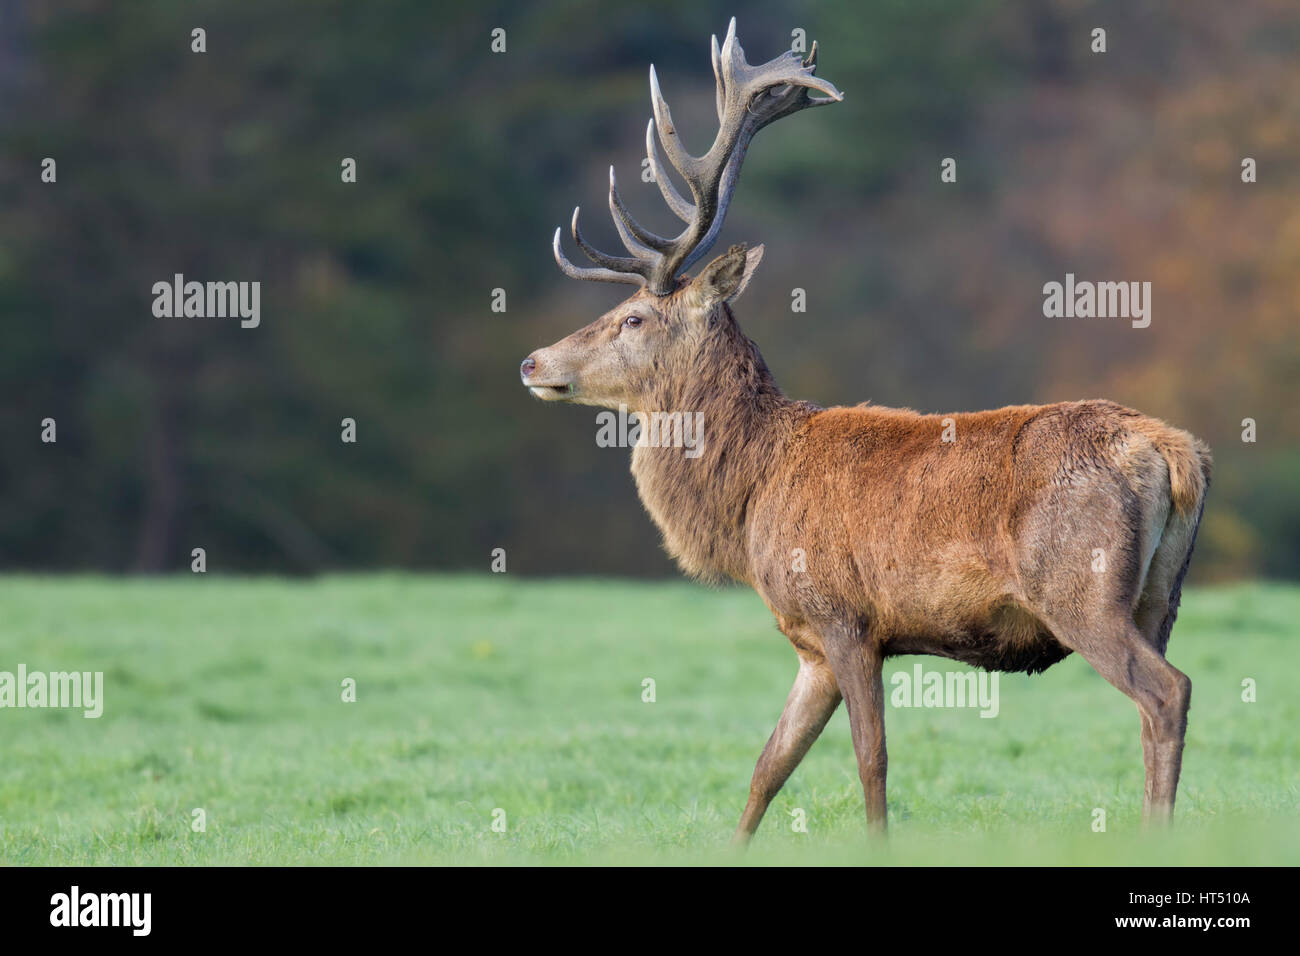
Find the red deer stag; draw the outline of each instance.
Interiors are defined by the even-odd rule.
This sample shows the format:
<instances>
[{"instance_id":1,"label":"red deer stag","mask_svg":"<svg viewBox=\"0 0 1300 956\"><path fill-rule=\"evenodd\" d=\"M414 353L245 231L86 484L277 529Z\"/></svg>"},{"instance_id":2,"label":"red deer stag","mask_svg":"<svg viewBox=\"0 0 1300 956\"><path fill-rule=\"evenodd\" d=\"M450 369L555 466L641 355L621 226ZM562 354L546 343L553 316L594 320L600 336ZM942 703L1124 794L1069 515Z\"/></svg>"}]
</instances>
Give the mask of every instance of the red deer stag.
<instances>
[{"instance_id":1,"label":"red deer stag","mask_svg":"<svg viewBox=\"0 0 1300 956\"><path fill-rule=\"evenodd\" d=\"M735 839L745 842L839 704L846 701L870 829L884 831L886 820L883 660L895 654L932 654L1001 672L1040 672L1075 650L1138 706L1146 777L1143 820L1170 817L1180 772L1191 681L1164 658L1210 479L1209 450L1188 433L1108 401L1094 400L938 416L875 405L824 408L785 397L730 309L758 267L763 247L734 246L690 277L680 274L703 257L720 230L749 142L757 131L779 118L843 98L832 84L815 76L816 45L805 61L790 51L758 67L746 63L732 21L724 44L712 46L720 129L709 151L696 158L683 148L651 67L653 116L646 134L650 168L668 206L687 225L676 238L662 238L632 219L610 172L609 205L628 256L608 256L585 241L574 209L572 239L597 266L577 268L563 255L557 228L553 254L564 273L574 278L640 285L635 294L585 328L524 359L521 381L537 399L632 409L642 422L667 409L703 415L704 434L688 455L670 443L638 441L630 464L639 494L676 562L691 576L742 581L760 594L799 656L799 669L783 712L757 763ZM690 190L685 198L666 175L655 146L655 137Z\"/></svg>"}]
</instances>

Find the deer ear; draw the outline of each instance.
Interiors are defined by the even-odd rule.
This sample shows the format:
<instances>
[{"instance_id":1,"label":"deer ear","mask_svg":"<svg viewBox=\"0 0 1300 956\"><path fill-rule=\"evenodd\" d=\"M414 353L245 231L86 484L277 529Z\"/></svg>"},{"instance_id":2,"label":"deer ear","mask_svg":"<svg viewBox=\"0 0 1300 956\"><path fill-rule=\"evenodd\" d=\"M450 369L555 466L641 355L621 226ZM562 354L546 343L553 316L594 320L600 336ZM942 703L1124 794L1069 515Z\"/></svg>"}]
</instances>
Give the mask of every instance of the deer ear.
<instances>
[{"instance_id":1,"label":"deer ear","mask_svg":"<svg viewBox=\"0 0 1300 956\"><path fill-rule=\"evenodd\" d=\"M743 245L732 246L726 253L710 262L692 283L692 288L702 305L711 305L719 301L733 301L744 291L763 256L764 248L761 244L750 249Z\"/></svg>"}]
</instances>

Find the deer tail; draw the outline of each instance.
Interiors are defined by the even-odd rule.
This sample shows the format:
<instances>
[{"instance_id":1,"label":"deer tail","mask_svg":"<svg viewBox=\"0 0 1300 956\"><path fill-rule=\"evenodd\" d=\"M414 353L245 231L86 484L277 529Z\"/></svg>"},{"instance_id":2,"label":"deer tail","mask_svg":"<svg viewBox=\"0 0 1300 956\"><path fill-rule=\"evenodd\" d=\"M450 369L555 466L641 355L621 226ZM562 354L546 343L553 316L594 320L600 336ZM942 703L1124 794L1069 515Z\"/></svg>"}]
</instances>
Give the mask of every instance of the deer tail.
<instances>
[{"instance_id":1,"label":"deer tail","mask_svg":"<svg viewBox=\"0 0 1300 956\"><path fill-rule=\"evenodd\" d=\"M1165 460L1168 467L1173 508L1180 515L1194 517L1198 515L1209 484L1212 471L1212 459L1209 447L1187 432L1172 427L1156 419L1139 419L1135 428L1148 439Z\"/></svg>"}]
</instances>

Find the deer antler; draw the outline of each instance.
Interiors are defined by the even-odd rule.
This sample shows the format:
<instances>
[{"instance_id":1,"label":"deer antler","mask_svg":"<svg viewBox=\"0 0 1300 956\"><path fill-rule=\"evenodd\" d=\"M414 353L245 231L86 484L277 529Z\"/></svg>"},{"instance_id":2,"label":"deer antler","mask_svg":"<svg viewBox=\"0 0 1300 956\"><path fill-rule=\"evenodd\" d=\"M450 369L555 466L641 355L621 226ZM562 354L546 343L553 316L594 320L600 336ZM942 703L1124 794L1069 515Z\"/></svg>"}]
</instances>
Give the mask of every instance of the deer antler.
<instances>
[{"instance_id":1,"label":"deer antler","mask_svg":"<svg viewBox=\"0 0 1300 956\"><path fill-rule=\"evenodd\" d=\"M653 116L647 128L646 141L649 166L667 205L686 227L672 239L659 236L635 221L620 197L612 165L610 169L609 205L618 234L631 256L609 256L589 246L579 230L577 207L572 218L572 238L597 267L575 267L561 252L559 227L554 234L553 251L561 270L572 278L641 284L655 295L667 295L677 287L677 275L704 256L716 240L736 185L746 150L755 133L775 120L807 108L839 101L844 97L830 82L815 76L816 42L805 61L789 50L763 65L748 65L735 33L735 21L732 17L723 46L712 36L712 59L717 85L716 95L719 129L712 147L700 157L690 155L681 144L652 65L650 79ZM684 198L665 173L655 145L655 130L665 155L690 188L691 200ZM827 96L812 97L808 90L820 91Z\"/></svg>"}]
</instances>

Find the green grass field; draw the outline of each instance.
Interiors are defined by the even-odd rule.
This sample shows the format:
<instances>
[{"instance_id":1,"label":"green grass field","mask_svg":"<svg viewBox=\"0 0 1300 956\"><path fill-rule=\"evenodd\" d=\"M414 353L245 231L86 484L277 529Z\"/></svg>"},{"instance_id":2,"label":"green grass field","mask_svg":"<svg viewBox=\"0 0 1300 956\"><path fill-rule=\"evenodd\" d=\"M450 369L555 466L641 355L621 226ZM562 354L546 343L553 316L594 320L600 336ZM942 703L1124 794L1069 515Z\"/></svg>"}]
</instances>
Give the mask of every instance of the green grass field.
<instances>
[{"instance_id":1,"label":"green grass field","mask_svg":"<svg viewBox=\"0 0 1300 956\"><path fill-rule=\"evenodd\" d=\"M0 709L0 862L10 864L714 863L741 860L727 849L756 757L776 722L797 662L756 595L742 590L711 591L686 582L521 581L502 576L371 575L300 580L191 577L166 579L0 577L0 669L103 671L105 714L95 721L71 710ZM1244 585L1187 594L1169 655L1193 679L1193 700L1175 828L1162 834L1140 831L1142 768L1136 708L1074 656L1037 677L1001 676L999 716L984 720L972 709L888 709L890 836L884 843L867 840L856 770L843 709L775 802L745 863L868 863L1293 864L1300 861L1298 753L1300 587ZM888 669L955 669L937 658L898 658ZM1242 702L1242 679L1257 681L1258 702ZM357 702L342 702L343 679L356 679ZM1107 832L1093 832L1094 807L1107 812ZM195 807L207 813L204 833L190 828ZM644 679L655 680L656 702L642 702ZM806 815L808 833L793 831L796 809ZM505 812L505 833L491 827L497 808Z\"/></svg>"}]
</instances>

